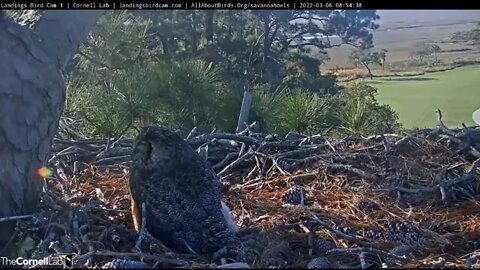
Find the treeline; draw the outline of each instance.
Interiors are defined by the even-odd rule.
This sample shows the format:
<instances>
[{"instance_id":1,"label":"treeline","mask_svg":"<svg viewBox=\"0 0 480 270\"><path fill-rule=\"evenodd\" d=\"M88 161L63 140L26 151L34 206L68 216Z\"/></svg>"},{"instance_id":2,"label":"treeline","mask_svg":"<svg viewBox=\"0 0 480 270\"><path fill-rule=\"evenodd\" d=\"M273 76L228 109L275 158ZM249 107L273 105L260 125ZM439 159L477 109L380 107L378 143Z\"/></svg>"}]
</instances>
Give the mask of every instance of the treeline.
<instances>
[{"instance_id":1,"label":"treeline","mask_svg":"<svg viewBox=\"0 0 480 270\"><path fill-rule=\"evenodd\" d=\"M371 10L260 11L214 10L196 11L175 10L171 11L150 11L110 12L103 16L70 65L65 116L79 121L82 132L89 135L116 137L126 133L134 134L142 124L154 122L174 127L192 128L196 127L204 131L216 130L234 132L244 90L252 91L254 97L249 122L257 121L260 131L282 134L291 130L315 134L329 128L333 133L359 134L399 128L396 114L387 106L378 104L375 98L376 89L362 84L356 84L346 88L337 85L335 77L320 74L320 66L328 57L324 49L347 44L362 48L372 48L372 35L370 31L378 26L374 23L378 16Z\"/></svg>"},{"instance_id":2,"label":"treeline","mask_svg":"<svg viewBox=\"0 0 480 270\"><path fill-rule=\"evenodd\" d=\"M477 22L476 26L472 29L467 31L462 31L453 33L451 38L453 41L460 42L470 42L474 44L479 44L480 42L480 22Z\"/></svg>"}]
</instances>

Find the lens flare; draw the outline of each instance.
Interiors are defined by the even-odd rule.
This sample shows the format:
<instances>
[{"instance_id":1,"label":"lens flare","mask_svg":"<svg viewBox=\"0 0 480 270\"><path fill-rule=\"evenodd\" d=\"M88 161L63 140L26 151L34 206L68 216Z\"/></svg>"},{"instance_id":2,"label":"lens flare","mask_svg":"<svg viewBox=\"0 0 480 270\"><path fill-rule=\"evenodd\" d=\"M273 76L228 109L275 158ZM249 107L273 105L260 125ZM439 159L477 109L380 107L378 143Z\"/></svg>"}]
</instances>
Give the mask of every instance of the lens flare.
<instances>
[{"instance_id":1,"label":"lens flare","mask_svg":"<svg viewBox=\"0 0 480 270\"><path fill-rule=\"evenodd\" d=\"M48 177L53 176L53 170L47 167L43 166L41 167L37 170L38 175L43 178L44 178Z\"/></svg>"}]
</instances>

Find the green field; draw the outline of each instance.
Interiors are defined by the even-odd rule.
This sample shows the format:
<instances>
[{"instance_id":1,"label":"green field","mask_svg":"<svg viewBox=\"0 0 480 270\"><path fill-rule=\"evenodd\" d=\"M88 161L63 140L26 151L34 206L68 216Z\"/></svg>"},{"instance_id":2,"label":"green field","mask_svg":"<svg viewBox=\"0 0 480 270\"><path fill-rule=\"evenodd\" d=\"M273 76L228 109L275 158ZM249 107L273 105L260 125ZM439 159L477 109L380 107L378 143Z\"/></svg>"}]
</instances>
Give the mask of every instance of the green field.
<instances>
[{"instance_id":1,"label":"green field","mask_svg":"<svg viewBox=\"0 0 480 270\"><path fill-rule=\"evenodd\" d=\"M442 109L444 123L450 127L460 127L462 122L468 125L475 125L472 116L473 111L480 108L480 65L471 65L447 71L426 74L421 76L380 78L372 81L368 80L365 81L378 89L378 100L383 103L388 104L398 113L400 122L407 128L435 127L437 121L436 108Z\"/></svg>"},{"instance_id":2,"label":"green field","mask_svg":"<svg viewBox=\"0 0 480 270\"><path fill-rule=\"evenodd\" d=\"M380 27L373 32L374 50L388 49L387 56L386 66L397 69L398 65L402 66L404 61L408 61L418 42L433 41L438 42L442 50L463 49L472 49L469 51L463 51L456 53L439 53L438 58L447 62L461 58L471 59L472 57L478 59L480 52L480 47L465 43L459 43L453 44L449 43L452 34L458 31L465 31L473 29L478 21L480 21L480 12L477 10L377 10L381 20L377 21ZM337 66L341 68L350 68L354 66L348 60L348 56L351 52L353 48L350 46L341 46L332 48L327 50L330 60L323 65L323 69L331 69ZM316 48L311 50L315 52Z\"/></svg>"}]
</instances>

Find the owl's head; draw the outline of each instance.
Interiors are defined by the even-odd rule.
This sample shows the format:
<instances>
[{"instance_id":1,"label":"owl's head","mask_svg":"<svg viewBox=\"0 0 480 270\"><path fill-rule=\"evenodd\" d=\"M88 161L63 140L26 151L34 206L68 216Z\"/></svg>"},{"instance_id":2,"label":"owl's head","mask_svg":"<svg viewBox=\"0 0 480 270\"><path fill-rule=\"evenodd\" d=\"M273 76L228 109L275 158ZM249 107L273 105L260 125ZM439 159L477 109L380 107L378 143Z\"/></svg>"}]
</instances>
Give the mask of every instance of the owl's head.
<instances>
[{"instance_id":1,"label":"owl's head","mask_svg":"<svg viewBox=\"0 0 480 270\"><path fill-rule=\"evenodd\" d=\"M133 163L137 166L139 166L145 169L152 168L157 168L161 164L172 160L183 147L182 145L186 143L179 135L168 128L156 125L150 125L144 127L137 136L134 143L132 158Z\"/></svg>"}]
</instances>

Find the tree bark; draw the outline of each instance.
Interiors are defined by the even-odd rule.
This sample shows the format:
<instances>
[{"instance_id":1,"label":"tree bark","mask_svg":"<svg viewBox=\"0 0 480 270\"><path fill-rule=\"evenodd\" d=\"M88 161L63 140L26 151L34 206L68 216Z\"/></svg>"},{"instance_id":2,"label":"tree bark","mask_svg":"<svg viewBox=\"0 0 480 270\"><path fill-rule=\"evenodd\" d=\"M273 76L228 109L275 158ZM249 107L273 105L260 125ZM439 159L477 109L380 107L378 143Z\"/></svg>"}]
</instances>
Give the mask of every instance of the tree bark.
<instances>
[{"instance_id":1,"label":"tree bark","mask_svg":"<svg viewBox=\"0 0 480 270\"><path fill-rule=\"evenodd\" d=\"M206 41L208 45L213 44L214 28L214 10L208 10L206 11L205 22L205 33Z\"/></svg>"},{"instance_id":2,"label":"tree bark","mask_svg":"<svg viewBox=\"0 0 480 270\"><path fill-rule=\"evenodd\" d=\"M370 68L369 68L368 64L363 63L365 64L364 65L366 68L368 72L370 79L373 80L373 75Z\"/></svg>"},{"instance_id":3,"label":"tree bark","mask_svg":"<svg viewBox=\"0 0 480 270\"><path fill-rule=\"evenodd\" d=\"M0 217L32 213L38 209L42 180L37 174L38 167L45 166L50 153L51 143L56 132L63 109L65 97L65 84L63 74L63 70L71 56L85 38L91 28L103 11L45 11L42 17L34 27L34 30L21 26L6 18L0 19L0 80ZM13 233L15 222L1 222L0 227L0 250L9 250L4 248Z\"/></svg>"},{"instance_id":4,"label":"tree bark","mask_svg":"<svg viewBox=\"0 0 480 270\"><path fill-rule=\"evenodd\" d=\"M160 41L162 48L162 53L165 58L170 59L170 51L168 42L167 38L163 35L158 35L160 39Z\"/></svg>"},{"instance_id":5,"label":"tree bark","mask_svg":"<svg viewBox=\"0 0 480 270\"><path fill-rule=\"evenodd\" d=\"M263 43L262 50L263 48L262 65L260 71L260 77L263 82L266 69L266 64L269 54L269 42L270 28L270 20L269 22L270 17L268 13L261 19L263 19L264 27L264 32Z\"/></svg>"},{"instance_id":6,"label":"tree bark","mask_svg":"<svg viewBox=\"0 0 480 270\"><path fill-rule=\"evenodd\" d=\"M191 26L192 42L191 46L192 52L192 56L196 55L198 49L198 45L199 39L197 34L197 30L196 26L197 22L197 19L195 11L192 11L191 14Z\"/></svg>"}]
</instances>

